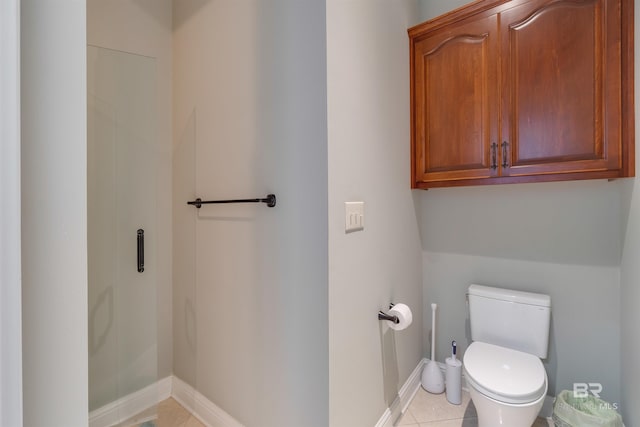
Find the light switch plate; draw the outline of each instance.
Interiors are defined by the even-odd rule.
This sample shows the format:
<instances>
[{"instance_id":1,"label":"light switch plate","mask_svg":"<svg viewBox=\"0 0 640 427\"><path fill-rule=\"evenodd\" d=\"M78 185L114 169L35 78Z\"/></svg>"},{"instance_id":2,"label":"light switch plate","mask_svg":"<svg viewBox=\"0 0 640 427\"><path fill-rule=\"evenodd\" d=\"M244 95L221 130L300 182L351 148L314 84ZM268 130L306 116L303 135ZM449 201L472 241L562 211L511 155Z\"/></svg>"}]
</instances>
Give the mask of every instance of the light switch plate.
<instances>
[{"instance_id":1,"label":"light switch plate","mask_svg":"<svg viewBox=\"0 0 640 427\"><path fill-rule=\"evenodd\" d=\"M355 202L345 202L345 232L349 233L357 231L360 231L364 229L364 202L360 201Z\"/></svg>"}]
</instances>

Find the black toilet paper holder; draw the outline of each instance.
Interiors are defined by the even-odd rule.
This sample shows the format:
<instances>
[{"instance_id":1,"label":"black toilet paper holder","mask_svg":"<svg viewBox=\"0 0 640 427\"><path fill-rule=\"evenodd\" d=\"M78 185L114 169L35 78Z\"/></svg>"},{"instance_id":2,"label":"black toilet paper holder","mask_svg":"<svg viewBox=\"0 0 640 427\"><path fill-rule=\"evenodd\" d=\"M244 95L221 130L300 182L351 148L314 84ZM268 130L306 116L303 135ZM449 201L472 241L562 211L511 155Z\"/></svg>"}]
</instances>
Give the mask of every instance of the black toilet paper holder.
<instances>
[{"instance_id":1,"label":"black toilet paper holder","mask_svg":"<svg viewBox=\"0 0 640 427\"><path fill-rule=\"evenodd\" d=\"M387 320L392 322L396 324L399 324L400 322L399 318L397 316L393 316L383 312L384 311L379 311L378 316L378 320ZM389 309L393 308L394 304L390 304Z\"/></svg>"}]
</instances>

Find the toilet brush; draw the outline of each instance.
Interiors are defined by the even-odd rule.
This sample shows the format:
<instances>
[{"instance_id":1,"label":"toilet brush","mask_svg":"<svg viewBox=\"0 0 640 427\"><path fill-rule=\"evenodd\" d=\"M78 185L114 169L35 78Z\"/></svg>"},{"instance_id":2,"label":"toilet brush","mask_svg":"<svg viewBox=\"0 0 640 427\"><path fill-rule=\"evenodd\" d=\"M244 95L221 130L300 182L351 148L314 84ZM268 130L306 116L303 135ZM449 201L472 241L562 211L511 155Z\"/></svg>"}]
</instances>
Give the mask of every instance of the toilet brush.
<instances>
[{"instance_id":1,"label":"toilet brush","mask_svg":"<svg viewBox=\"0 0 640 427\"><path fill-rule=\"evenodd\" d=\"M430 393L439 394L444 391L444 377L435 359L435 328L437 304L431 304L432 310L432 330L431 353L431 359L424 368L421 377L421 384L424 389Z\"/></svg>"}]
</instances>

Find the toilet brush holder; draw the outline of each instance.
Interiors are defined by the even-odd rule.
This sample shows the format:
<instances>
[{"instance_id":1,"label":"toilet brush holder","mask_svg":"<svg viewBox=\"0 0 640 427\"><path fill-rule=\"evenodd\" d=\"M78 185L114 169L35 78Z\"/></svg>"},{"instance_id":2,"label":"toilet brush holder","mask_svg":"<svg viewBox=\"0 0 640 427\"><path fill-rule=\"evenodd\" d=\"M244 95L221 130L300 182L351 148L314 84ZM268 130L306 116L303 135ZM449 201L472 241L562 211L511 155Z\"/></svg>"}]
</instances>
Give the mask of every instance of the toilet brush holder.
<instances>
[{"instance_id":1,"label":"toilet brush holder","mask_svg":"<svg viewBox=\"0 0 640 427\"><path fill-rule=\"evenodd\" d=\"M446 372L445 376L446 390L446 397L449 403L457 405L460 405L462 401L462 390L461 386L462 368L462 363L460 360L450 357L446 359Z\"/></svg>"},{"instance_id":2,"label":"toilet brush holder","mask_svg":"<svg viewBox=\"0 0 640 427\"><path fill-rule=\"evenodd\" d=\"M427 391L434 394L440 394L444 392L445 387L444 378L442 372L436 361L431 360L433 361L429 361L422 371L421 382L422 387Z\"/></svg>"},{"instance_id":3,"label":"toilet brush holder","mask_svg":"<svg viewBox=\"0 0 640 427\"><path fill-rule=\"evenodd\" d=\"M435 360L435 325L437 304L431 304L432 310L432 331L431 354L431 359L423 369L421 377L421 386L427 391L434 394L439 394L443 392L445 387L444 377L440 368Z\"/></svg>"},{"instance_id":4,"label":"toilet brush holder","mask_svg":"<svg viewBox=\"0 0 640 427\"><path fill-rule=\"evenodd\" d=\"M462 362L456 358L457 350L457 345L455 339L452 343L452 350L451 357L446 358L445 382L446 386L446 395L448 402L457 405L461 404L462 390L461 388Z\"/></svg>"}]
</instances>

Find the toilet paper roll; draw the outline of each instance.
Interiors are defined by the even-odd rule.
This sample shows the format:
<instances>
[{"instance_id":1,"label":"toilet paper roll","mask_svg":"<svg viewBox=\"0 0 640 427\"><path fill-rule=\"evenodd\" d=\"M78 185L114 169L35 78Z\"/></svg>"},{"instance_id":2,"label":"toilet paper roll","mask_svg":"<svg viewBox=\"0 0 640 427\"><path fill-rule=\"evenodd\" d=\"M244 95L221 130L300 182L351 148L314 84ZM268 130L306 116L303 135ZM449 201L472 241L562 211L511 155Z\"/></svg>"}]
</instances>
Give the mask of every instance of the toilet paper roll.
<instances>
[{"instance_id":1,"label":"toilet paper roll","mask_svg":"<svg viewBox=\"0 0 640 427\"><path fill-rule=\"evenodd\" d=\"M388 315L395 316L399 319L399 323L395 323L391 321L387 321L391 328L398 331L406 329L412 322L412 313L409 307L404 304L400 303L395 305L389 310Z\"/></svg>"},{"instance_id":2,"label":"toilet paper roll","mask_svg":"<svg viewBox=\"0 0 640 427\"><path fill-rule=\"evenodd\" d=\"M457 405L461 404L462 398L461 380L462 372L462 364L460 360L450 357L445 360L446 364L445 379L446 393L446 397L449 402Z\"/></svg>"}]
</instances>

